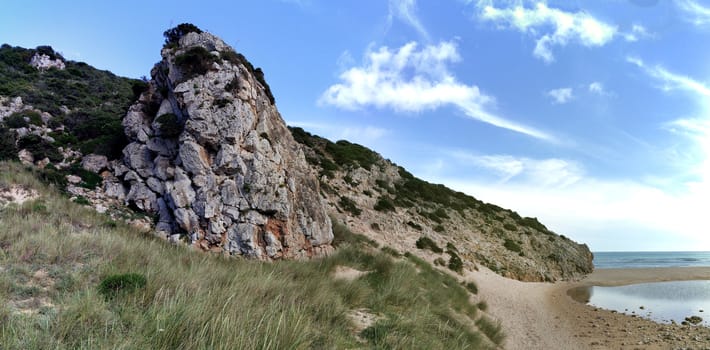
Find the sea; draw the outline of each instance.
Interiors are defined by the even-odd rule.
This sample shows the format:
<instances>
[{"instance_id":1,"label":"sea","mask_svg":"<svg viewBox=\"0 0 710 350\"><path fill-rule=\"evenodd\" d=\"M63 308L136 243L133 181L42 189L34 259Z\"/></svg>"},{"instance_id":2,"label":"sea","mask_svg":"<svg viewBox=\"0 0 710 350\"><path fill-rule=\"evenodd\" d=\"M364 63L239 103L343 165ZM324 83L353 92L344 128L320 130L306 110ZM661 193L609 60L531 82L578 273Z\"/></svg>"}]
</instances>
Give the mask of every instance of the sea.
<instances>
[{"instance_id":1,"label":"sea","mask_svg":"<svg viewBox=\"0 0 710 350\"><path fill-rule=\"evenodd\" d=\"M710 266L710 252L704 252L594 252L594 257L593 262L595 269L628 268L644 268L667 267L683 267Z\"/></svg>"},{"instance_id":2,"label":"sea","mask_svg":"<svg viewBox=\"0 0 710 350\"><path fill-rule=\"evenodd\" d=\"M660 323L689 322L689 317L696 317L695 321L698 325L710 327L710 280L695 280L693 281L674 281L636 284L610 287L593 286L588 289L589 297L588 304L626 314L647 318ZM593 262L596 269L631 268L682 267L710 267L710 252L595 252Z\"/></svg>"}]
</instances>

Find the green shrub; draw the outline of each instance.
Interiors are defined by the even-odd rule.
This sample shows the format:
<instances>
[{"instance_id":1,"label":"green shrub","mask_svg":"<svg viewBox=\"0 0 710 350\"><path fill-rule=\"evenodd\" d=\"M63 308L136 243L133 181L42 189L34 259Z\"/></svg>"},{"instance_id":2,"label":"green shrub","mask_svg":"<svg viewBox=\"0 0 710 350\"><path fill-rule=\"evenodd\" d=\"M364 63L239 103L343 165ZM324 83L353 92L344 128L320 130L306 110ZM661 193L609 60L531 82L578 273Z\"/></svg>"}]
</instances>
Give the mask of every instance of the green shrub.
<instances>
[{"instance_id":1,"label":"green shrub","mask_svg":"<svg viewBox=\"0 0 710 350\"><path fill-rule=\"evenodd\" d=\"M447 250L447 252L450 256L448 264L449 269L458 273L461 273L463 269L463 262L456 252L455 252L451 250Z\"/></svg>"},{"instance_id":2,"label":"green shrub","mask_svg":"<svg viewBox=\"0 0 710 350\"><path fill-rule=\"evenodd\" d=\"M174 138L179 136L182 132L182 127L180 124L176 115L172 113L168 113L158 116L154 121L159 124L158 130L160 131L160 136L167 138Z\"/></svg>"},{"instance_id":3,"label":"green shrub","mask_svg":"<svg viewBox=\"0 0 710 350\"><path fill-rule=\"evenodd\" d=\"M439 232L440 233L445 231L445 229L442 225L438 225L433 228L433 229L435 232Z\"/></svg>"},{"instance_id":4,"label":"green shrub","mask_svg":"<svg viewBox=\"0 0 710 350\"><path fill-rule=\"evenodd\" d=\"M227 61L235 65L244 65L246 68L264 88L265 93L267 97L272 105L275 103L275 99L270 89L270 87L265 80L264 74L261 68L255 68L242 54L232 51L222 51L220 54L220 58L225 61ZM240 86L236 77L233 81L228 84L229 86L224 88L228 91L233 91Z\"/></svg>"},{"instance_id":5,"label":"green shrub","mask_svg":"<svg viewBox=\"0 0 710 350\"><path fill-rule=\"evenodd\" d=\"M539 222L537 218L525 217L517 221L518 225L529 227L535 229L544 233L549 233L549 229L543 224Z\"/></svg>"},{"instance_id":6,"label":"green shrub","mask_svg":"<svg viewBox=\"0 0 710 350\"><path fill-rule=\"evenodd\" d=\"M376 203L373 208L375 210L383 212L395 211L395 207L391 199L387 196L381 196Z\"/></svg>"},{"instance_id":7,"label":"green shrub","mask_svg":"<svg viewBox=\"0 0 710 350\"><path fill-rule=\"evenodd\" d=\"M477 308L484 312L488 310L488 306L487 302L483 301L480 301L480 302L476 304Z\"/></svg>"},{"instance_id":8,"label":"green shrub","mask_svg":"<svg viewBox=\"0 0 710 350\"><path fill-rule=\"evenodd\" d=\"M356 203L351 199L347 197L343 196L341 196L338 205L344 210L356 216L358 216L361 214L362 210L358 208Z\"/></svg>"},{"instance_id":9,"label":"green shrub","mask_svg":"<svg viewBox=\"0 0 710 350\"><path fill-rule=\"evenodd\" d=\"M75 198L74 202L81 205L89 205L92 203L85 197L80 195Z\"/></svg>"},{"instance_id":10,"label":"green shrub","mask_svg":"<svg viewBox=\"0 0 710 350\"><path fill-rule=\"evenodd\" d=\"M108 299L112 298L122 292L128 292L145 287L147 282L144 275L135 273L129 273L125 274L121 274L111 275L102 280L98 288L99 293Z\"/></svg>"},{"instance_id":11,"label":"green shrub","mask_svg":"<svg viewBox=\"0 0 710 350\"><path fill-rule=\"evenodd\" d=\"M198 75L202 75L208 72L211 68L213 63L217 62L217 58L204 48L200 46L196 46L189 49L185 52L175 57L175 63L178 67L183 75L183 81L188 80Z\"/></svg>"},{"instance_id":12,"label":"green shrub","mask_svg":"<svg viewBox=\"0 0 710 350\"><path fill-rule=\"evenodd\" d=\"M275 97L274 97L269 85L267 84L265 79L264 74L261 68L256 68L254 71L254 75L256 79L264 88L265 93L267 97L272 105L275 103Z\"/></svg>"},{"instance_id":13,"label":"green shrub","mask_svg":"<svg viewBox=\"0 0 710 350\"><path fill-rule=\"evenodd\" d=\"M438 266L446 266L446 262L443 258L439 257L434 260L434 264Z\"/></svg>"},{"instance_id":14,"label":"green shrub","mask_svg":"<svg viewBox=\"0 0 710 350\"><path fill-rule=\"evenodd\" d=\"M416 247L419 249L426 249L430 250L435 253L443 253L443 249L438 246L433 240L428 237L424 236L421 236L415 243Z\"/></svg>"},{"instance_id":15,"label":"green shrub","mask_svg":"<svg viewBox=\"0 0 710 350\"><path fill-rule=\"evenodd\" d=\"M177 44L182 37L190 32L194 32L199 34L203 31L196 26L190 23L182 23L173 28L167 30L162 34L165 38L165 45L169 46Z\"/></svg>"},{"instance_id":16,"label":"green shrub","mask_svg":"<svg viewBox=\"0 0 710 350\"><path fill-rule=\"evenodd\" d=\"M376 231L380 231L380 227L378 223L371 223L370 227L374 230Z\"/></svg>"},{"instance_id":17,"label":"green shrub","mask_svg":"<svg viewBox=\"0 0 710 350\"><path fill-rule=\"evenodd\" d=\"M378 160L378 157L376 153L363 146L343 140L340 140L335 143L329 142L326 145L325 150L333 157L333 161L337 164L344 165L358 166L366 169L370 169L372 165L376 164Z\"/></svg>"},{"instance_id":18,"label":"green shrub","mask_svg":"<svg viewBox=\"0 0 710 350\"><path fill-rule=\"evenodd\" d=\"M63 147L75 145L79 143L78 139L75 135L65 132L62 131L58 132L52 132L48 134L55 140L54 144L58 147Z\"/></svg>"},{"instance_id":19,"label":"green shrub","mask_svg":"<svg viewBox=\"0 0 710 350\"><path fill-rule=\"evenodd\" d=\"M518 229L516 225L508 223L506 223L503 225L504 229L505 229L509 231L516 231Z\"/></svg>"},{"instance_id":20,"label":"green shrub","mask_svg":"<svg viewBox=\"0 0 710 350\"><path fill-rule=\"evenodd\" d=\"M90 171L85 170L78 164L74 164L69 168L69 172L73 175L79 176L82 180L79 186L89 189L94 189L103 183L103 179L100 175Z\"/></svg>"},{"instance_id":21,"label":"green shrub","mask_svg":"<svg viewBox=\"0 0 710 350\"><path fill-rule=\"evenodd\" d=\"M474 281L469 281L464 285L466 289L474 295L478 293L478 288Z\"/></svg>"},{"instance_id":22,"label":"green shrub","mask_svg":"<svg viewBox=\"0 0 710 350\"><path fill-rule=\"evenodd\" d=\"M522 251L522 249L520 245L516 242L510 239L505 239L504 246L504 247L510 251L516 252L517 253L521 253Z\"/></svg>"},{"instance_id":23,"label":"green shrub","mask_svg":"<svg viewBox=\"0 0 710 350\"><path fill-rule=\"evenodd\" d=\"M16 146L15 133L12 131L4 127L0 123L0 161L7 160L16 160L18 151Z\"/></svg>"},{"instance_id":24,"label":"green shrub","mask_svg":"<svg viewBox=\"0 0 710 350\"><path fill-rule=\"evenodd\" d=\"M419 231L421 231L423 229L422 226L414 222L408 220L407 225Z\"/></svg>"},{"instance_id":25,"label":"green shrub","mask_svg":"<svg viewBox=\"0 0 710 350\"><path fill-rule=\"evenodd\" d=\"M10 128L25 128L29 126L29 124L24 118L24 114L20 113L14 113L7 117L3 120L6 126Z\"/></svg>"},{"instance_id":26,"label":"green shrub","mask_svg":"<svg viewBox=\"0 0 710 350\"><path fill-rule=\"evenodd\" d=\"M23 137L18 140L18 149L25 149L30 152L36 161L48 158L52 162L59 162L63 160L63 156L59 152L56 147L41 137L33 134L31 134Z\"/></svg>"}]
</instances>

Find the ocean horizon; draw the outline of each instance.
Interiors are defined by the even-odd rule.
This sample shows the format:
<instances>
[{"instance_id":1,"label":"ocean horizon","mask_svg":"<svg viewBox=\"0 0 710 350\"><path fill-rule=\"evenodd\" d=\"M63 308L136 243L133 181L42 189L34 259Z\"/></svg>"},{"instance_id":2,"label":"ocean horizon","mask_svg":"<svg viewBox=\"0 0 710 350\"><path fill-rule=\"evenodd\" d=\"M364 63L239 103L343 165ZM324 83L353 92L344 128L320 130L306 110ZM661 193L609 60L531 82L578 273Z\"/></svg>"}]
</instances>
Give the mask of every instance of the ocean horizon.
<instances>
[{"instance_id":1,"label":"ocean horizon","mask_svg":"<svg viewBox=\"0 0 710 350\"><path fill-rule=\"evenodd\" d=\"M705 266L710 267L710 251L669 251L665 252L659 251L637 251L635 252L593 252L594 256L593 262L595 269L634 268L680 267L700 267Z\"/></svg>"}]
</instances>

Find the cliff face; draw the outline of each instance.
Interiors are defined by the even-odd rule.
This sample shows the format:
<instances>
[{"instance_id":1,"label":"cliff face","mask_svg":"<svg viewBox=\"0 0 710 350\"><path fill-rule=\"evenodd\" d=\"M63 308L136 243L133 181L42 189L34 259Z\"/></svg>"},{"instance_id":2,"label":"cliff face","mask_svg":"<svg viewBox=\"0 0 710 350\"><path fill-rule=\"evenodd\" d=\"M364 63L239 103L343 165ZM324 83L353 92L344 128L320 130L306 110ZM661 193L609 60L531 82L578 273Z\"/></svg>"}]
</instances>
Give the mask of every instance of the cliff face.
<instances>
[{"instance_id":1,"label":"cliff face","mask_svg":"<svg viewBox=\"0 0 710 350\"><path fill-rule=\"evenodd\" d=\"M161 53L163 59L153 69L149 88L129 110L123 121L125 133L130 142L123 150L123 164L114 165L114 175L129 187L124 200L139 209L157 215L156 230L172 240L185 240L205 250L220 251L263 259L295 258L326 254L333 238L331 223L319 193L319 182L277 110L261 72L220 39L206 32L189 32L166 45Z\"/></svg>"},{"instance_id":2,"label":"cliff face","mask_svg":"<svg viewBox=\"0 0 710 350\"><path fill-rule=\"evenodd\" d=\"M587 246L552 232L535 218L524 218L513 211L480 201L465 194L421 180L367 148L344 141L333 142L310 134L295 127L292 131L298 141L303 144L308 161L319 170L322 192L327 199L330 213L354 232L361 233L385 245L403 252L413 252L436 263L449 264L456 255L467 269L472 269L481 264L504 276L525 281L551 281L580 278L593 271L592 255ZM417 241L423 237L431 240L442 250L427 248L418 250Z\"/></svg>"}]
</instances>

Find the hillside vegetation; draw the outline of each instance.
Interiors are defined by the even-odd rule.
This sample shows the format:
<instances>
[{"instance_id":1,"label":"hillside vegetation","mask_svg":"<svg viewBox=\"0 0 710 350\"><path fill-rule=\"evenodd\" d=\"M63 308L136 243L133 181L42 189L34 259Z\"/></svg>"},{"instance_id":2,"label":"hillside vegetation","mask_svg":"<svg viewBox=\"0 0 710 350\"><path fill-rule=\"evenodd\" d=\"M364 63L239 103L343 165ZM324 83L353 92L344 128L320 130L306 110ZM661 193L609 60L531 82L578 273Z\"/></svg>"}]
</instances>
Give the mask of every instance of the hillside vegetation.
<instances>
[{"instance_id":1,"label":"hillside vegetation","mask_svg":"<svg viewBox=\"0 0 710 350\"><path fill-rule=\"evenodd\" d=\"M210 349L403 348L438 349L476 349L495 348L503 339L500 327L490 321L474 303L475 284L451 277L412 255L401 256L386 246L379 250L371 240L350 232L342 225L335 226L337 251L333 256L318 260L268 263L229 258L199 252L183 246L173 246L72 202L40 181L17 163L0 161L0 192L13 188L34 189L40 196L20 204L0 206L0 316L0 343L3 349L75 349L79 348ZM337 270L344 268L363 272L351 278L338 278Z\"/></svg>"},{"instance_id":2,"label":"hillside vegetation","mask_svg":"<svg viewBox=\"0 0 710 350\"><path fill-rule=\"evenodd\" d=\"M401 251L414 251L436 263L449 266L457 272L466 267L473 270L480 263L502 275L526 281L550 281L580 278L592 271L592 255L588 248L550 230L535 218L523 217L514 211L484 202L466 194L452 190L441 184L433 184L418 178L370 149L344 140L333 142L310 133L300 128L290 128L294 138L303 145L306 158L320 174L322 195L328 199L332 213L353 230Z\"/></svg>"},{"instance_id":3,"label":"hillside vegetation","mask_svg":"<svg viewBox=\"0 0 710 350\"><path fill-rule=\"evenodd\" d=\"M27 49L3 44L0 48L0 96L11 97L21 97L24 104L32 106L37 110L49 113L52 117L47 124L53 130L64 124L64 130L54 130L49 136L56 140L49 148L54 149L69 146L85 154L94 153L106 155L113 159L119 157L123 148L127 142L121 126L121 121L127 109L147 87L147 83L140 80L119 77L107 71L99 70L83 62L68 61L48 46L41 46L35 49ZM38 53L46 54L53 58L63 60L67 68L62 70L53 68L41 72L29 64L31 57ZM0 136L11 136L0 127ZM32 124L41 124L41 119L36 119Z\"/></svg>"}]
</instances>

